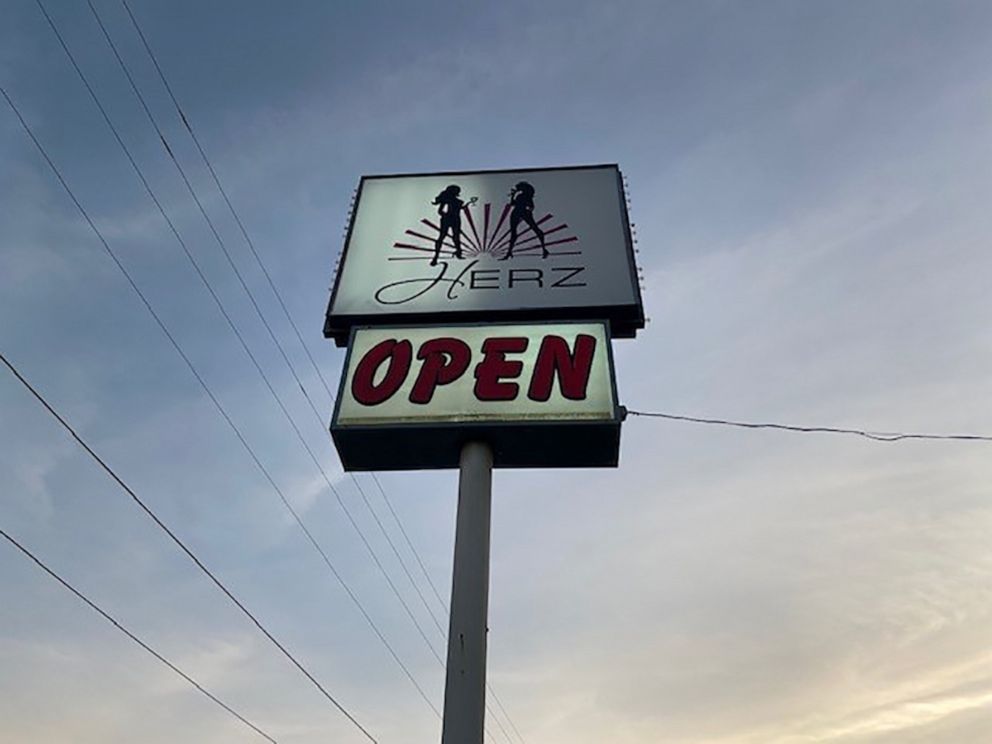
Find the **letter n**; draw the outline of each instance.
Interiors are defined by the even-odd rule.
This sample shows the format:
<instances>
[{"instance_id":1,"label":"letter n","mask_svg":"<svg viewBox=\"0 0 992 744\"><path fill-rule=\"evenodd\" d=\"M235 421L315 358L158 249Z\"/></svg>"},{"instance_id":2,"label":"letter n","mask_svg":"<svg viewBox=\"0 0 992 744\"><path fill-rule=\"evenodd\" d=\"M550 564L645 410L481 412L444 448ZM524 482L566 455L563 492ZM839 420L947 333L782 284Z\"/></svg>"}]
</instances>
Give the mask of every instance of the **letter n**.
<instances>
[{"instance_id":1,"label":"letter n","mask_svg":"<svg viewBox=\"0 0 992 744\"><path fill-rule=\"evenodd\" d=\"M528 398L538 402L546 402L550 398L555 377L557 376L563 397L570 400L585 400L596 346L596 338L586 334L580 334L576 337L574 351L570 352L567 340L558 335L549 335L544 337L541 343L528 392Z\"/></svg>"}]
</instances>

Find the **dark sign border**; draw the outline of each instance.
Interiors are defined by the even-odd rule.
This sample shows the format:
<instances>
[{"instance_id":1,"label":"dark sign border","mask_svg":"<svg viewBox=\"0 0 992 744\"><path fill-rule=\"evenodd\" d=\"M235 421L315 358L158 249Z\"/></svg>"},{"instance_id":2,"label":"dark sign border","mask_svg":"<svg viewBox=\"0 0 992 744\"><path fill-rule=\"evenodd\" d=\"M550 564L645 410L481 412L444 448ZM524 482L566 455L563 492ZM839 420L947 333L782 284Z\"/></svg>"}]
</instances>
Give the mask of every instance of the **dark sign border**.
<instances>
[{"instance_id":1,"label":"dark sign border","mask_svg":"<svg viewBox=\"0 0 992 744\"><path fill-rule=\"evenodd\" d=\"M355 326L350 332L348 346L334 407L330 431L345 471L370 471L448 469L458 467L461 447L468 441L484 441L493 448L495 468L566 468L615 467L619 465L620 429L626 410L619 404L610 323L602 319L590 320L488 323L450 323ZM498 328L516 325L545 326L600 324L604 326L613 411L610 419L565 421L443 422L338 425L338 417L346 387L356 333L362 330L403 330L431 328Z\"/></svg>"},{"instance_id":2,"label":"dark sign border","mask_svg":"<svg viewBox=\"0 0 992 744\"><path fill-rule=\"evenodd\" d=\"M346 346L353 327L362 326L369 327L402 324L430 325L447 322L454 324L460 323L565 321L586 319L592 317L608 319L614 338L633 338L645 325L643 303L638 276L626 198L619 165L614 163L592 165L407 173L362 176L351 213L344 246L325 315L324 336L333 339L338 347ZM333 308L348 255L354 225L366 181L397 178L564 171L602 169L611 168L615 170L630 277L636 300L634 304L510 309L498 310L459 310L413 313L333 314Z\"/></svg>"}]
</instances>

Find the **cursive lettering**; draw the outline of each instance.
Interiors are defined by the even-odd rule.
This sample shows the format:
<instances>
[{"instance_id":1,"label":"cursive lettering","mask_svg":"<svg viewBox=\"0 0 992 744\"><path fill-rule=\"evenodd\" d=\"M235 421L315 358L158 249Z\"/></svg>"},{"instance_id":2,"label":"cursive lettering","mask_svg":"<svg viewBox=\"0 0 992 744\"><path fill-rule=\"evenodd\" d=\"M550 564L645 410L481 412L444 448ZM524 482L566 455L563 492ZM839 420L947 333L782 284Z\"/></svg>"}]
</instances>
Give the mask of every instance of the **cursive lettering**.
<instances>
[{"instance_id":1,"label":"cursive lettering","mask_svg":"<svg viewBox=\"0 0 992 744\"><path fill-rule=\"evenodd\" d=\"M448 277L450 265L443 261L439 263L437 275L401 280L385 284L375 292L374 299L382 305L398 305L410 302L424 295L437 287L447 286L446 294L449 300L458 299L457 288L467 286L463 277L479 262L475 260L470 262L453 278Z\"/></svg>"}]
</instances>

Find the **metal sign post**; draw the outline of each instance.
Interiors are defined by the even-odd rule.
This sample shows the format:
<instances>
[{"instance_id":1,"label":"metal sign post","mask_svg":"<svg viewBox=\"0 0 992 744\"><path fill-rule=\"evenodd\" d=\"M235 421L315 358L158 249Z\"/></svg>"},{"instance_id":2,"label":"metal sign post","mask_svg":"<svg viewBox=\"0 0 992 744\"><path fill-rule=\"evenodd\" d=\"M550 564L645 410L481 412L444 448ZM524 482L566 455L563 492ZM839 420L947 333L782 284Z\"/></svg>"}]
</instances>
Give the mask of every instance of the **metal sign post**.
<instances>
[{"instance_id":1,"label":"metal sign post","mask_svg":"<svg viewBox=\"0 0 992 744\"><path fill-rule=\"evenodd\" d=\"M461 449L453 580L450 613L442 738L442 744L482 744L484 735L486 663L490 548L491 498L493 451L488 445L480 442L468 442Z\"/></svg>"},{"instance_id":2,"label":"metal sign post","mask_svg":"<svg viewBox=\"0 0 992 744\"><path fill-rule=\"evenodd\" d=\"M324 335L348 349L330 429L344 471L460 469L441 744L482 744L484 740L492 472L494 468L617 468L624 408L619 405L611 347L612 338L634 338L645 322L622 177L616 165L585 166L362 177L325 318Z\"/></svg>"}]
</instances>

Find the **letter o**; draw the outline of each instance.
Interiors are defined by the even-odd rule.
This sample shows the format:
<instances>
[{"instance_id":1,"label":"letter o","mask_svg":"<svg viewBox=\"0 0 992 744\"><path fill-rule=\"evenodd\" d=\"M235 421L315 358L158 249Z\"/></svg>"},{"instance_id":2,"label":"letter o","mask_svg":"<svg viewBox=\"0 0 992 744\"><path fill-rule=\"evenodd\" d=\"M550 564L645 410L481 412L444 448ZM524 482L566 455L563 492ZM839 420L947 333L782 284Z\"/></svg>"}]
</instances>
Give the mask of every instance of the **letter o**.
<instances>
[{"instance_id":1,"label":"letter o","mask_svg":"<svg viewBox=\"0 0 992 744\"><path fill-rule=\"evenodd\" d=\"M357 364L352 378L351 389L352 396L361 404L369 406L377 405L387 400L394 395L404 382L408 374L412 358L412 345L408 340L398 341L394 339L386 339L372 347ZM383 379L377 385L374 378L380 366L388 360L389 366Z\"/></svg>"}]
</instances>

